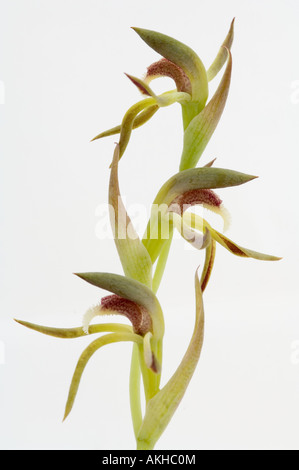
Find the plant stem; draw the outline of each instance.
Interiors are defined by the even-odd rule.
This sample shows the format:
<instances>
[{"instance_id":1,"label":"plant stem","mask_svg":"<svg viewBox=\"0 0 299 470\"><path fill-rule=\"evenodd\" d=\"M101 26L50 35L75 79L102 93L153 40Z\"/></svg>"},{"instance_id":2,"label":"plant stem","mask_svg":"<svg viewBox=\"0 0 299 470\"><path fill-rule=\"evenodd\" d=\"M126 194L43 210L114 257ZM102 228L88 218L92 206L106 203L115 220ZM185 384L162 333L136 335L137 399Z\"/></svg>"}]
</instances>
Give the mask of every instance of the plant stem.
<instances>
[{"instance_id":1,"label":"plant stem","mask_svg":"<svg viewBox=\"0 0 299 470\"><path fill-rule=\"evenodd\" d=\"M136 439L142 423L142 416L140 394L140 379L141 371L140 373L139 352L138 347L134 343L132 354L130 374L130 384L129 388L130 396L130 401L131 413L133 425L134 432Z\"/></svg>"},{"instance_id":2,"label":"plant stem","mask_svg":"<svg viewBox=\"0 0 299 470\"><path fill-rule=\"evenodd\" d=\"M156 268L153 279L153 289L154 293L156 293L159 287L162 280L168 257L172 241L173 235L173 228L172 228L169 234L169 238L165 244L164 245L159 256L157 263Z\"/></svg>"}]
</instances>

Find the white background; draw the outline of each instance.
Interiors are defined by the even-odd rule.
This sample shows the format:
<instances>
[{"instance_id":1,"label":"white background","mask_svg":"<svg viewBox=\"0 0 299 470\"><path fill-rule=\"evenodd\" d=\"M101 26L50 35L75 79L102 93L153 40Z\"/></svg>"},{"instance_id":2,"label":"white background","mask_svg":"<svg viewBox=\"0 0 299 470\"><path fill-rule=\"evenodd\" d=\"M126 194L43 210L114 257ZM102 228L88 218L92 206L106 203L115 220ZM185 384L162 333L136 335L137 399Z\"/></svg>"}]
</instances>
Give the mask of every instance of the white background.
<instances>
[{"instance_id":1,"label":"white background","mask_svg":"<svg viewBox=\"0 0 299 470\"><path fill-rule=\"evenodd\" d=\"M1 129L1 190L0 432L0 448L5 449L134 449L134 439L130 420L128 382L131 345L125 344L107 346L92 358L85 371L73 411L66 422L61 423L69 384L78 356L91 339L63 340L42 336L13 322L14 317L41 324L65 327L80 326L84 311L106 294L71 275L81 271L122 271L112 239L99 240L96 234L98 206L106 201L110 163L116 137L89 144L98 132L119 124L126 109L141 97L122 72L142 77L147 66L159 58L129 27L134 26L156 30L177 38L192 47L209 67L227 31L231 20L236 16L232 84L225 113L202 158L203 165L216 156L218 166L259 175L259 179L240 187L218 191L232 216L232 225L228 235L241 245L283 257L282 261L272 263L237 258L219 246L213 276L205 294L206 328L204 348L198 368L180 407L158 444L156 449L298 449L299 342L298 293L298 175L299 74L298 45L299 4L297 0L168 0L164 1L122 0L0 0L0 80L5 84L5 104L0 105ZM178 170L182 141L180 106L162 109L144 128L136 130L120 166L121 189L128 206L138 202L148 207L162 183ZM194 316L194 275L196 267L202 263L202 253L187 249L182 240L176 240L172 248L164 279L158 294L165 313L166 328L163 382L168 378L180 361L192 332ZM153 84L155 90L167 90L173 84L165 79ZM218 77L210 88L212 93L218 82Z\"/></svg>"}]
</instances>

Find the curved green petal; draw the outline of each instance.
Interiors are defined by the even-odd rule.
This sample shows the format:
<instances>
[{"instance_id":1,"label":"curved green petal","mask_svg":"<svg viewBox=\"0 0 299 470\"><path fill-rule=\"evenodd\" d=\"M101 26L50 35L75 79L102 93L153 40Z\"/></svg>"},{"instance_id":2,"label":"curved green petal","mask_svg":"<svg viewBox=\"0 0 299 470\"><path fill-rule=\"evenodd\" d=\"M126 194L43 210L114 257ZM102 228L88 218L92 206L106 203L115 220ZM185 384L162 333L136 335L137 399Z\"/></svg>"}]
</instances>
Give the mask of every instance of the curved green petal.
<instances>
[{"instance_id":1,"label":"curved green petal","mask_svg":"<svg viewBox=\"0 0 299 470\"><path fill-rule=\"evenodd\" d=\"M121 158L124 153L130 139L131 134L133 127L135 119L139 113L147 108L151 107L157 103L155 98L150 97L140 101L129 108L130 109L126 112L122 121L120 134L119 147L119 158Z\"/></svg>"},{"instance_id":2,"label":"curved green petal","mask_svg":"<svg viewBox=\"0 0 299 470\"><path fill-rule=\"evenodd\" d=\"M65 420L69 414L72 409L77 393L81 378L88 361L95 352L99 349L105 345L110 344L117 342L130 341L137 343L142 344L143 340L141 336L131 333L112 333L99 338L92 342L83 352L80 357L75 370L70 387L63 420Z\"/></svg>"},{"instance_id":3,"label":"curved green petal","mask_svg":"<svg viewBox=\"0 0 299 470\"><path fill-rule=\"evenodd\" d=\"M225 49L228 54L228 60L225 72L216 92L205 108L199 114L195 116L186 129L184 135L184 142L182 155L181 158L180 171L195 167L217 126L224 109L229 90L231 77L232 63L231 52Z\"/></svg>"},{"instance_id":4,"label":"curved green petal","mask_svg":"<svg viewBox=\"0 0 299 470\"><path fill-rule=\"evenodd\" d=\"M147 122L157 111L160 107L157 105L153 105L146 108L138 114L134 120L133 125L133 129L135 129L141 126ZM117 134L119 134L121 130L121 125L119 125L115 127L103 132L99 134L91 140L91 142L102 138L105 137Z\"/></svg>"},{"instance_id":5,"label":"curved green petal","mask_svg":"<svg viewBox=\"0 0 299 470\"><path fill-rule=\"evenodd\" d=\"M231 23L229 31L215 59L207 71L208 82L209 81L211 81L219 72L221 70L227 59L227 52L224 48L231 49L234 37L234 24L235 18L234 18Z\"/></svg>"},{"instance_id":6,"label":"curved green petal","mask_svg":"<svg viewBox=\"0 0 299 470\"><path fill-rule=\"evenodd\" d=\"M47 335L58 338L71 339L80 337L87 336L86 332L84 331L83 327L71 328L55 328L47 326L44 326L16 319L15 320L16 322L28 328L41 333ZM117 324L111 323L103 324L90 325L89 328L88 335L91 334L108 332L121 333L133 333L132 327L128 325Z\"/></svg>"},{"instance_id":7,"label":"curved green petal","mask_svg":"<svg viewBox=\"0 0 299 470\"><path fill-rule=\"evenodd\" d=\"M137 449L152 449L159 438L167 426L183 397L197 365L200 355L202 347L204 334L204 313L201 288L196 272L195 282L196 298L196 316L193 334L188 348L177 370L163 388L148 402L144 419L137 440L138 445Z\"/></svg>"},{"instance_id":8,"label":"curved green petal","mask_svg":"<svg viewBox=\"0 0 299 470\"><path fill-rule=\"evenodd\" d=\"M112 162L109 189L109 203L113 210L110 210L110 218L116 246L118 251L125 275L137 280L150 287L152 283L152 263L149 255L145 247L141 242L127 213L120 194L118 178L119 146L116 145Z\"/></svg>"}]
</instances>

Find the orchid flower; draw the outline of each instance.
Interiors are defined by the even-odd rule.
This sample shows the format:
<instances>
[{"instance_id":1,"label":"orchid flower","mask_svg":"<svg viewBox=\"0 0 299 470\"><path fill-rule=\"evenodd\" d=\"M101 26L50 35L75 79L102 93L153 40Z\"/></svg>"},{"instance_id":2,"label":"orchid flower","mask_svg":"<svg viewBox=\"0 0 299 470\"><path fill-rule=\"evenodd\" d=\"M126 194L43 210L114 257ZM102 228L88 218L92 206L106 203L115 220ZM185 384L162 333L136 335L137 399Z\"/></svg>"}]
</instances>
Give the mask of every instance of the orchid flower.
<instances>
[{"instance_id":1,"label":"orchid flower","mask_svg":"<svg viewBox=\"0 0 299 470\"><path fill-rule=\"evenodd\" d=\"M188 209L198 205L221 216L226 231L230 217L226 208L215 190L242 185L255 179L255 176L213 166L214 160L202 167L196 166L216 128L224 109L230 86L232 67L231 49L234 33L234 21L232 21L229 31L215 59L207 70L193 49L172 38L151 30L133 28L143 41L162 57L149 66L143 79L127 74L127 76L143 95L143 99L132 105L123 117L121 124L97 135L92 141L120 133L119 141L115 146L110 172L109 193L110 219L116 246L123 269L123 275L98 272L77 274L78 277L95 287L111 292L96 305L88 308L83 318L83 325L76 328L53 328L16 320L23 325L38 332L60 338L74 338L101 333L81 354L72 378L64 416L66 418L72 409L83 372L91 356L103 346L118 342L133 342L130 378L130 402L133 426L138 449L153 449L157 441L166 428L183 397L196 368L202 348L204 332L204 319L203 296L212 272L217 243L235 255L246 258L273 261L281 258L260 253L240 246L212 227L205 218ZM175 103L181 104L183 127L183 147L178 173L168 179L158 192L153 204L149 221L142 239L138 236L121 197L118 174L119 162L128 146L134 130L151 119L160 108L170 106ZM156 294L163 276L170 250L174 230L178 231L194 248L206 252L201 276L197 267L195 275L195 322L193 334L186 352L176 370L163 387L160 387L163 362L164 315ZM149 85L158 77L171 77L176 87L157 96ZM130 321L132 326L120 323L92 324L93 319L105 315L123 315ZM209 84L225 65L225 70L214 95L209 99ZM145 399L145 411L142 410L140 392L141 376Z\"/></svg>"}]
</instances>

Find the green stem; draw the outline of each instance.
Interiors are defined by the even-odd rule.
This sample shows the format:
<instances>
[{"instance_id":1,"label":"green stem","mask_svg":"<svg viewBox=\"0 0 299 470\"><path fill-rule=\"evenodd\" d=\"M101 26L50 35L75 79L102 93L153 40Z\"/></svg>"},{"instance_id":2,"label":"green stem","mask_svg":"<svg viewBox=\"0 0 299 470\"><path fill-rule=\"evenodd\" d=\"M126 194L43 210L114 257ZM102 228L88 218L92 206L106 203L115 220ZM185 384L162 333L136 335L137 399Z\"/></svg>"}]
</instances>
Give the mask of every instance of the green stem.
<instances>
[{"instance_id":1,"label":"green stem","mask_svg":"<svg viewBox=\"0 0 299 470\"><path fill-rule=\"evenodd\" d=\"M165 244L164 245L159 256L157 263L156 268L153 279L153 285L152 290L153 288L154 293L156 293L160 285L165 269L170 249L173 237L173 229L171 229L169 236L169 238Z\"/></svg>"},{"instance_id":2,"label":"green stem","mask_svg":"<svg viewBox=\"0 0 299 470\"><path fill-rule=\"evenodd\" d=\"M134 432L136 439L142 424L142 416L140 394L140 372L139 353L138 346L134 343L132 354L130 376L130 385L129 389L130 393L130 401L131 413L133 425Z\"/></svg>"}]
</instances>

